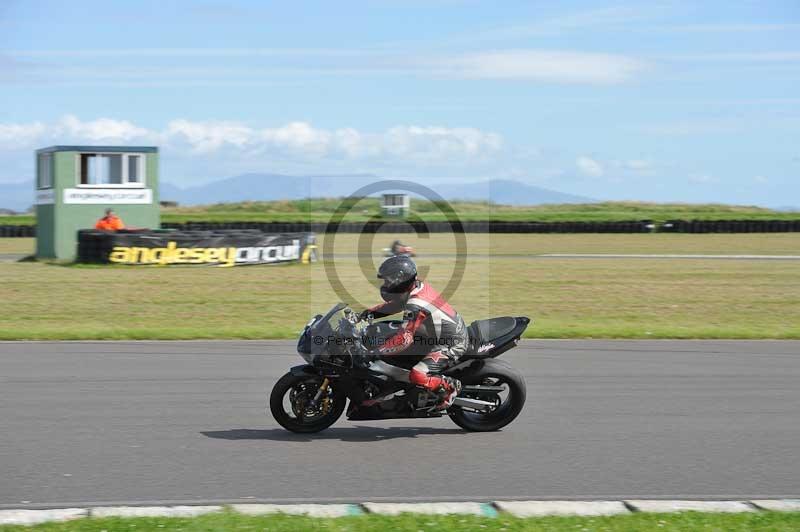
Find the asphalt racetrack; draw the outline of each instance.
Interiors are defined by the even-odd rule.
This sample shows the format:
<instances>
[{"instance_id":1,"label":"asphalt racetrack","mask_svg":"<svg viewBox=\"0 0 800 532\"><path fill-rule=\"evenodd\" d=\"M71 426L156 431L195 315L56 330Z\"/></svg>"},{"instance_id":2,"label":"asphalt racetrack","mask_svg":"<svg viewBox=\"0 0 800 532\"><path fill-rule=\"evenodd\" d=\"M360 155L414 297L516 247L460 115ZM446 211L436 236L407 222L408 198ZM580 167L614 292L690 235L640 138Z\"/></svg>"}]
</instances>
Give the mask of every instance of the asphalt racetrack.
<instances>
[{"instance_id":1,"label":"asphalt racetrack","mask_svg":"<svg viewBox=\"0 0 800 532\"><path fill-rule=\"evenodd\" d=\"M39 507L94 503L310 501L682 498L790 498L800 496L800 341L528 341L502 357L523 371L528 387L528 402L521 416L507 428L497 433L464 433L448 419L365 422L342 421L317 436L297 436L284 431L264 411L271 384L291 366L301 362L290 342L195 342L0 343L0 507Z\"/></svg>"}]
</instances>

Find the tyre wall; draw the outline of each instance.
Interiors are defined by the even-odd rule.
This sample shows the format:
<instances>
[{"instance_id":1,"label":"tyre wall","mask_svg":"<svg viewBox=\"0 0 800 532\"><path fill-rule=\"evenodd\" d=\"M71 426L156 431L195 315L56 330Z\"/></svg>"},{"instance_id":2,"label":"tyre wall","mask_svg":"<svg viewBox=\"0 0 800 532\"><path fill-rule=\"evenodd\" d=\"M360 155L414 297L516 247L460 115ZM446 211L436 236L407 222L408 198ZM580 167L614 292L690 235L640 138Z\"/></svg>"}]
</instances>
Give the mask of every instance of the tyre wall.
<instances>
[{"instance_id":1,"label":"tyre wall","mask_svg":"<svg viewBox=\"0 0 800 532\"><path fill-rule=\"evenodd\" d=\"M182 231L254 230L266 233L310 232L319 233L334 232L355 233L384 231L394 233L445 232L490 233L634 233L660 232L681 233L751 233L800 232L800 219L794 220L671 220L657 225L648 220L611 222L525 222L471 221L451 224L447 222L347 222L336 224L300 222L293 223L279 222L209 222L163 223L161 228ZM0 238L15 237L36 237L36 227L32 225L0 225Z\"/></svg>"}]
</instances>

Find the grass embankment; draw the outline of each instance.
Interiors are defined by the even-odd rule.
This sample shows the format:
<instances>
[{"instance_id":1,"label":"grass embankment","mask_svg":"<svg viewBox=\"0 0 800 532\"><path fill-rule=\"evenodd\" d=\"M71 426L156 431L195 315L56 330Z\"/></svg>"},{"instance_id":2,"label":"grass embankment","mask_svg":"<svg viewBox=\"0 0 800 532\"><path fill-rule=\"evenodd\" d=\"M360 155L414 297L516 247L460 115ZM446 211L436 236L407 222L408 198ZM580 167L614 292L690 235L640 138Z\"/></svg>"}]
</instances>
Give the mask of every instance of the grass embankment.
<instances>
[{"instance_id":1,"label":"grass embankment","mask_svg":"<svg viewBox=\"0 0 800 532\"><path fill-rule=\"evenodd\" d=\"M26 215L0 215L0 225L36 225L36 219L35 215L24 214Z\"/></svg>"},{"instance_id":2,"label":"grass embankment","mask_svg":"<svg viewBox=\"0 0 800 532\"><path fill-rule=\"evenodd\" d=\"M556 222L561 221L583 221L590 222L644 220L653 220L657 222L674 219L693 220L773 219L792 220L800 218L800 212L781 212L753 206L737 206L714 204L668 204L637 202L607 202L584 204L521 206L498 205L485 201L449 201L461 221L479 220ZM227 203L190 207L162 208L162 222L170 223L201 222L327 222L342 202L341 199L309 199L257 202ZM380 215L381 211L378 198L365 198L349 202L353 207L343 220L347 221L365 221ZM412 199L412 212L425 221L443 221L447 219L435 202ZM0 216L0 224L35 224L35 217L31 215Z\"/></svg>"},{"instance_id":3,"label":"grass embankment","mask_svg":"<svg viewBox=\"0 0 800 532\"><path fill-rule=\"evenodd\" d=\"M468 321L495 315L530 315L536 320L526 336L547 338L800 338L800 261L601 259L526 259L508 254L581 251L670 253L714 250L718 252L778 254L799 250L800 235L655 235L528 235L523 247L515 235L468 235L469 252L463 282L450 300ZM102 339L293 338L309 317L338 301L323 264L233 268L183 267L61 266L43 263L0 263L0 339ZM379 299L353 255L359 235L339 235L336 242L336 269L344 285L353 292L349 303L358 309ZM453 235L434 235L414 242L421 252L418 262L434 285L443 290L455 268L451 257L425 257L426 252L446 253ZM364 265L371 279L375 264ZM371 248L378 249L386 242L375 240Z\"/></svg>"},{"instance_id":4,"label":"grass embankment","mask_svg":"<svg viewBox=\"0 0 800 532\"><path fill-rule=\"evenodd\" d=\"M757 531L786 532L800 530L800 513L762 512L757 513L721 514L688 512L675 514L639 514L604 517L548 517L521 519L503 515L493 518L454 515L444 516L407 514L394 517L372 515L322 519L287 515L247 516L227 512L192 518L85 518L69 522L44 524L33 527L16 526L0 527L3 532L31 530L69 532L85 532L147 530L180 530L185 532L247 530L255 530L276 532L287 531L322 530L360 532L379 530L392 530L413 532L428 531L458 531L477 530L489 532L531 531L588 531L632 532L636 531L693 532L699 530L734 532Z\"/></svg>"},{"instance_id":5,"label":"grass embankment","mask_svg":"<svg viewBox=\"0 0 800 532\"><path fill-rule=\"evenodd\" d=\"M800 233L732 234L645 234L466 234L468 253L499 255L569 253L640 254L690 254L719 255L725 254L786 255L800 255ZM396 238L415 247L423 260L429 254L455 253L455 240L451 234L435 234L418 236L413 234L393 235L381 234L369 235L343 234L335 235L336 249L346 253L357 251L359 240L366 239L370 249L377 255ZM13 254L30 254L35 252L35 238L0 238L0 253ZM320 249L327 235L321 234L317 236Z\"/></svg>"}]
</instances>

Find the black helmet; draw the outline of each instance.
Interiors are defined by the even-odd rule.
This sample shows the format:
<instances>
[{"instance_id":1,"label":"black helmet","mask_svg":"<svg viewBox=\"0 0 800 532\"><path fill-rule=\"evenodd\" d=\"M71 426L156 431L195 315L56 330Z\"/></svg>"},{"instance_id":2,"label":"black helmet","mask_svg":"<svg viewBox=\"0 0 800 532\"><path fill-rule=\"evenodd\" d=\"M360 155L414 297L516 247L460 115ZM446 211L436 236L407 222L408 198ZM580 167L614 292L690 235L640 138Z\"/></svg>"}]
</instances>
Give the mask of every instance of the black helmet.
<instances>
[{"instance_id":1,"label":"black helmet","mask_svg":"<svg viewBox=\"0 0 800 532\"><path fill-rule=\"evenodd\" d=\"M417 274L417 269L413 260L406 255L396 255L385 260L379 268L377 278L384 280L381 290L381 296L386 301L392 301L404 296L410 289L416 280Z\"/></svg>"}]
</instances>

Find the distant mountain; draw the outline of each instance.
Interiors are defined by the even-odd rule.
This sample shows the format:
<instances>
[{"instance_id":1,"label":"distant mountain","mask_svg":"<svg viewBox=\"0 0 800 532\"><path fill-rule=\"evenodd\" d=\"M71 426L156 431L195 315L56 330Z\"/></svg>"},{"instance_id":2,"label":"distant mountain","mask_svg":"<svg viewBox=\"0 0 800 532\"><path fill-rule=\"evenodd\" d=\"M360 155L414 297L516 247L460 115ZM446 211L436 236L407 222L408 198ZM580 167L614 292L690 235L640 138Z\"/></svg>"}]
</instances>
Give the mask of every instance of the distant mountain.
<instances>
[{"instance_id":1,"label":"distant mountain","mask_svg":"<svg viewBox=\"0 0 800 532\"><path fill-rule=\"evenodd\" d=\"M5 184L0 184L0 208L4 208L13 210L17 212L24 212L34 203L34 191L33 182L24 182Z\"/></svg>"},{"instance_id":2,"label":"distant mountain","mask_svg":"<svg viewBox=\"0 0 800 532\"><path fill-rule=\"evenodd\" d=\"M160 196L162 200L178 201L182 205L195 205L247 201L267 201L285 199L296 199L308 197L332 197L345 196L365 185L375 181L378 177L367 174L346 175L292 176L277 174L248 173L193 187L181 188L168 184L162 185Z\"/></svg>"},{"instance_id":3,"label":"distant mountain","mask_svg":"<svg viewBox=\"0 0 800 532\"><path fill-rule=\"evenodd\" d=\"M160 196L162 200L178 201L182 205L196 205L227 202L252 201L266 201L282 199L297 199L307 197L340 197L349 195L358 189L381 179L377 176L366 174L349 175L296 176L251 173L216 181L198 187L180 188L166 183L162 185ZM510 180L491 180L485 182L434 184L429 187L446 199L481 200L491 200L498 204L525 205L564 203L583 203L596 201L590 198L563 193Z\"/></svg>"},{"instance_id":4,"label":"distant mountain","mask_svg":"<svg viewBox=\"0 0 800 532\"><path fill-rule=\"evenodd\" d=\"M505 205L528 205L574 203L591 203L597 201L587 197L573 195L509 180L491 180L487 182L471 183L464 183L457 185L449 185L445 188L434 185L430 187L448 200L462 199L467 200L476 200L489 199L495 203Z\"/></svg>"},{"instance_id":5,"label":"distant mountain","mask_svg":"<svg viewBox=\"0 0 800 532\"><path fill-rule=\"evenodd\" d=\"M199 205L228 202L253 201L265 201L311 197L341 197L349 195L358 189L382 179L370 174L303 176L293 176L274 174L249 173L216 181L195 187L179 187L166 182L160 183L160 200L176 201L181 205ZM492 180L482 182L435 184L429 186L447 200L491 200L498 204L521 205L564 203L583 203L596 201L589 198L564 193L509 180ZM0 184L0 208L6 208L21 212L29 208L33 202L33 184L29 182Z\"/></svg>"}]
</instances>

